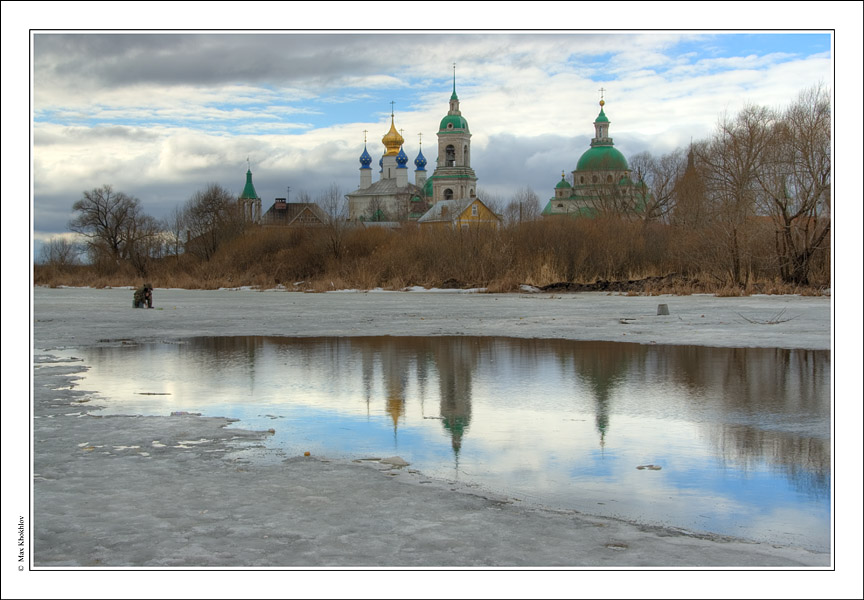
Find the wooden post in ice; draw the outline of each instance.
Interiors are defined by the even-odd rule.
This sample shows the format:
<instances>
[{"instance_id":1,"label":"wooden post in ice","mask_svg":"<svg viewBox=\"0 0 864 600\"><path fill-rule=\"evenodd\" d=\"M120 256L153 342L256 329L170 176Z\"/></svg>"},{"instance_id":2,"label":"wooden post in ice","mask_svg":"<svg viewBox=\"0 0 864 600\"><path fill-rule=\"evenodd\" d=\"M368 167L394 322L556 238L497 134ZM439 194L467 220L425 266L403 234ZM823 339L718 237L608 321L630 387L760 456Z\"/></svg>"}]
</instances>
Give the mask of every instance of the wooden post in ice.
<instances>
[{"instance_id":1,"label":"wooden post in ice","mask_svg":"<svg viewBox=\"0 0 864 600\"><path fill-rule=\"evenodd\" d=\"M669 315L669 311L668 306L667 304L659 304L657 310L657 315Z\"/></svg>"}]
</instances>

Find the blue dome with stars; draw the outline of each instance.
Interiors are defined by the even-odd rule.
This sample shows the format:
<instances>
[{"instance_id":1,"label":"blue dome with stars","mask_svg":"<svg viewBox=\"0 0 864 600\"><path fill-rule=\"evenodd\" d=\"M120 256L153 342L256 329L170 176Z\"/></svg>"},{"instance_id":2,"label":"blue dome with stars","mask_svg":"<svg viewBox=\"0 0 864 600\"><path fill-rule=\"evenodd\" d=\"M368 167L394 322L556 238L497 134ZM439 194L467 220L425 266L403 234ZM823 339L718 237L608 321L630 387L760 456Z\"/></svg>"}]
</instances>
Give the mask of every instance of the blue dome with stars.
<instances>
[{"instance_id":1,"label":"blue dome with stars","mask_svg":"<svg viewBox=\"0 0 864 600\"><path fill-rule=\"evenodd\" d=\"M370 164L371 166L372 158L364 144L364 150L359 160L361 164L361 169L371 169Z\"/></svg>"},{"instance_id":2,"label":"blue dome with stars","mask_svg":"<svg viewBox=\"0 0 864 600\"><path fill-rule=\"evenodd\" d=\"M422 153L422 148L417 157L414 161L415 166L417 171L424 171L427 164L427 160Z\"/></svg>"},{"instance_id":3,"label":"blue dome with stars","mask_svg":"<svg viewBox=\"0 0 864 600\"><path fill-rule=\"evenodd\" d=\"M407 168L407 163L410 159L401 147L400 150L396 158L397 168L403 169Z\"/></svg>"}]
</instances>

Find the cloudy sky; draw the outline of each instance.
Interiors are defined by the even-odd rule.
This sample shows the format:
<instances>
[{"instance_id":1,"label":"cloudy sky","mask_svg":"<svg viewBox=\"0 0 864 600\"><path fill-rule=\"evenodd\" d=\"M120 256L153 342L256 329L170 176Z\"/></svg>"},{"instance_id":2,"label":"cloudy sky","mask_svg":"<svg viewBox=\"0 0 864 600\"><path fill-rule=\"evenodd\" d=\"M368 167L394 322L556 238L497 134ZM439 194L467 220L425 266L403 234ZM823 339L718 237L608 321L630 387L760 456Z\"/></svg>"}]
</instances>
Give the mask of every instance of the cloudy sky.
<instances>
[{"instance_id":1,"label":"cloudy sky","mask_svg":"<svg viewBox=\"0 0 864 600\"><path fill-rule=\"evenodd\" d=\"M106 184L139 198L146 213L162 218L208 183L217 183L238 194L242 191L248 162L265 210L289 188L292 200L304 191L313 196L333 182L346 194L357 187L365 134L370 153L377 158L384 149L380 141L389 128L391 102L411 160L418 154L421 133L425 155L434 166L437 126L447 110L455 69L457 93L472 133L472 162L481 190L506 202L518 188L529 186L545 203L563 171L571 171L591 140L602 87L615 145L628 157L642 151L663 154L709 135L723 112L735 113L748 102L782 108L806 87L821 83L833 89L834 63L831 29L763 31L637 29L624 31L478 30L449 33L443 30L237 31L207 29L188 32L140 30L31 29L32 236L35 243L66 231L73 203L87 190ZM582 14L577 3L552 3L546 24L565 24ZM337 4L311 3L321 9Z\"/></svg>"}]
</instances>

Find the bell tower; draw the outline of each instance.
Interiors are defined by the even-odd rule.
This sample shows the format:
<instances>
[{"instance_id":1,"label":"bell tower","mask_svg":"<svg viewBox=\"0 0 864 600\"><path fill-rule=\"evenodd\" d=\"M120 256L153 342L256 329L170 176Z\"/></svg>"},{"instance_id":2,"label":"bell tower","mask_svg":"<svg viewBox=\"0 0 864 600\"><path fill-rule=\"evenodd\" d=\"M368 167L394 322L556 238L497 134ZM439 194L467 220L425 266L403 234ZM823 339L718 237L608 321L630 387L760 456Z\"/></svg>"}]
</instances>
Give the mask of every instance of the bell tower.
<instances>
[{"instance_id":1,"label":"bell tower","mask_svg":"<svg viewBox=\"0 0 864 600\"><path fill-rule=\"evenodd\" d=\"M467 121L462 115L456 90L454 62L453 90L449 103L448 113L441 121L437 135L438 139L438 150L437 165L432 177L433 202L444 200L468 200L476 198L476 186L477 178L470 164L470 141L471 135Z\"/></svg>"}]
</instances>

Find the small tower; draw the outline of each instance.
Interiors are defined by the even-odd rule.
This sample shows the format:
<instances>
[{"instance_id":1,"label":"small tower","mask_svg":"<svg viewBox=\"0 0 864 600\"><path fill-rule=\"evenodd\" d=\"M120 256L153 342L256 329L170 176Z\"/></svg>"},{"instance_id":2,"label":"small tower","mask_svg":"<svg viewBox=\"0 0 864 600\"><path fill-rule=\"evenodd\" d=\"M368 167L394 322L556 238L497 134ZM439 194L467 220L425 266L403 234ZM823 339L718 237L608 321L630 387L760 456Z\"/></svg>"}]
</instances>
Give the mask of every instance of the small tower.
<instances>
[{"instance_id":1,"label":"small tower","mask_svg":"<svg viewBox=\"0 0 864 600\"><path fill-rule=\"evenodd\" d=\"M397 188L404 188L408 183L408 172L407 165L409 158L401 147L396 157L396 169L395 173L396 177L396 184Z\"/></svg>"},{"instance_id":2,"label":"small tower","mask_svg":"<svg viewBox=\"0 0 864 600\"><path fill-rule=\"evenodd\" d=\"M371 168L372 158L366 147L366 141L365 136L366 132L364 129L364 150L360 157L359 161L361 165L360 170L360 182L359 189L365 189L371 186L372 182L372 170Z\"/></svg>"},{"instance_id":3,"label":"small tower","mask_svg":"<svg viewBox=\"0 0 864 600\"><path fill-rule=\"evenodd\" d=\"M415 185L421 189L425 186L427 175L426 169L427 161L422 152L422 134L419 134L420 138L420 151L414 161L415 169Z\"/></svg>"},{"instance_id":4,"label":"small tower","mask_svg":"<svg viewBox=\"0 0 864 600\"><path fill-rule=\"evenodd\" d=\"M562 174L561 181L556 185L555 190L555 199L567 199L571 196L572 192L572 186L566 180L565 173L562 169Z\"/></svg>"},{"instance_id":5,"label":"small tower","mask_svg":"<svg viewBox=\"0 0 864 600\"><path fill-rule=\"evenodd\" d=\"M238 199L238 205L240 206L244 221L255 223L259 223L261 219L261 200L253 186L251 168L247 157L247 168L245 188Z\"/></svg>"}]
</instances>

